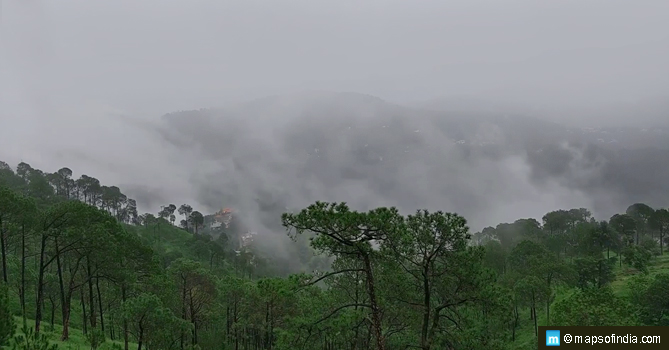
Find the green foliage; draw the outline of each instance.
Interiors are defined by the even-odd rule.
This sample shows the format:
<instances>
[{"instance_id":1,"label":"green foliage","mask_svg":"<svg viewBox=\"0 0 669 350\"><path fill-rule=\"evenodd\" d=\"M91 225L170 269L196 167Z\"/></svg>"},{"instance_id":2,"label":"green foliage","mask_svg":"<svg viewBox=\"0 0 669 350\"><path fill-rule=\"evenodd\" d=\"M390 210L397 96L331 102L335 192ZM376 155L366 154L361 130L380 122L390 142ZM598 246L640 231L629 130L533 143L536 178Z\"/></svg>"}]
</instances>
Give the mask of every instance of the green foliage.
<instances>
[{"instance_id":1,"label":"green foliage","mask_svg":"<svg viewBox=\"0 0 669 350\"><path fill-rule=\"evenodd\" d=\"M654 326L669 326L669 273L661 273L651 277L642 275L630 281L630 288L633 292L631 298L633 302L637 307L641 320L645 325Z\"/></svg>"},{"instance_id":2,"label":"green foliage","mask_svg":"<svg viewBox=\"0 0 669 350\"><path fill-rule=\"evenodd\" d=\"M119 344L115 343L105 342L99 346L97 350L123 350L123 346Z\"/></svg>"},{"instance_id":3,"label":"green foliage","mask_svg":"<svg viewBox=\"0 0 669 350\"><path fill-rule=\"evenodd\" d=\"M610 259L602 258L600 252L600 257L590 256L575 259L574 262L575 268L578 275L577 286L582 289L587 289L592 287L597 288L603 287L611 283L615 278L614 270L616 262L616 257Z\"/></svg>"},{"instance_id":4,"label":"green foliage","mask_svg":"<svg viewBox=\"0 0 669 350\"><path fill-rule=\"evenodd\" d=\"M8 344L10 339L12 338L15 332L16 327L13 316L10 310L9 303L8 293L8 289L5 285L0 285L0 347Z\"/></svg>"},{"instance_id":5,"label":"green foliage","mask_svg":"<svg viewBox=\"0 0 669 350\"><path fill-rule=\"evenodd\" d=\"M59 349L58 345L51 343L47 335L43 334L37 334L32 327L31 329L24 324L21 330L21 334L17 334L14 338L10 348L13 350L57 350Z\"/></svg>"},{"instance_id":6,"label":"green foliage","mask_svg":"<svg viewBox=\"0 0 669 350\"><path fill-rule=\"evenodd\" d=\"M659 244L654 238L648 237L643 237L642 239L641 237L640 247L651 254L653 256L657 256L661 255Z\"/></svg>"},{"instance_id":7,"label":"green foliage","mask_svg":"<svg viewBox=\"0 0 669 350\"><path fill-rule=\"evenodd\" d=\"M129 321L130 326L129 330L139 342L149 345L149 347L162 348L166 345L166 340L170 340L171 336L175 333L185 332L191 329L190 325L186 322L177 318L170 309L164 307L162 302L157 295L148 293L144 293L124 301L121 306L121 312L123 317Z\"/></svg>"},{"instance_id":8,"label":"green foliage","mask_svg":"<svg viewBox=\"0 0 669 350\"><path fill-rule=\"evenodd\" d=\"M98 349L105 341L105 334L98 328L93 328L86 334L86 338L91 347L91 349Z\"/></svg>"},{"instance_id":9,"label":"green foliage","mask_svg":"<svg viewBox=\"0 0 669 350\"><path fill-rule=\"evenodd\" d=\"M552 324L556 326L632 326L639 325L630 305L623 299L614 295L611 288L605 287L603 288L590 288L583 290L574 290L568 297L556 302L553 308L553 315Z\"/></svg>"},{"instance_id":10,"label":"green foliage","mask_svg":"<svg viewBox=\"0 0 669 350\"><path fill-rule=\"evenodd\" d=\"M484 246L485 250L484 261L485 266L491 269L499 274L503 274L506 270L506 253L499 242L492 240L487 242Z\"/></svg>"},{"instance_id":11,"label":"green foliage","mask_svg":"<svg viewBox=\"0 0 669 350\"><path fill-rule=\"evenodd\" d=\"M650 262L653 255L651 251L642 246L638 246L630 246L622 251L623 261L625 263L644 273L648 273L648 266Z\"/></svg>"},{"instance_id":12,"label":"green foliage","mask_svg":"<svg viewBox=\"0 0 669 350\"><path fill-rule=\"evenodd\" d=\"M392 350L410 347L428 350L452 348L475 349L527 349L535 347L538 325L669 325L669 276L657 241L669 229L666 210L636 204L607 221L597 222L585 208L547 212L541 223L534 219L522 219L487 228L471 237L466 219L457 214L420 210L411 215L401 215L396 208L379 208L359 213L343 203L318 202L298 212L284 214L281 218L295 244L280 250L288 252L289 264L278 264L276 238L259 234L259 241L241 243L241 236L250 229L234 219L229 227L208 227L214 220L186 205L165 204L159 213L136 215L136 204L117 187L104 185L86 174L75 181L68 167L48 174L21 163L16 172L0 163L0 183L11 184L11 188L0 188L0 219L2 263L11 297L0 298L0 325L13 331L15 326L4 325L25 310L26 321L40 326L39 335L26 326L13 343L15 349L45 349L51 341L68 348L120 349L127 331L128 346L164 350L234 348L326 350L351 348ZM304 273L285 276L294 266L303 267ZM177 214L183 218L182 228L175 226Z\"/></svg>"}]
</instances>

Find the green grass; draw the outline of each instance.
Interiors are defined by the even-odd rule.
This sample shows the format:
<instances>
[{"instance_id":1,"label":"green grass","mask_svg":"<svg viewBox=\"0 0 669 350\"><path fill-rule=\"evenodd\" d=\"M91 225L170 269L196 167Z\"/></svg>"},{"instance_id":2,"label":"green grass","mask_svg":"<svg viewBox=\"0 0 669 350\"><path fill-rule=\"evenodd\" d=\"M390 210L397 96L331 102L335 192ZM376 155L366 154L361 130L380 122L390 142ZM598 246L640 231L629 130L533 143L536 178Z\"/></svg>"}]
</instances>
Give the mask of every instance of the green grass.
<instances>
[{"instance_id":1,"label":"green grass","mask_svg":"<svg viewBox=\"0 0 669 350\"><path fill-rule=\"evenodd\" d=\"M520 326L517 330L515 342L511 344L509 349L518 350L536 349L537 345L537 341L534 331L534 324L530 317L530 313L529 308L521 310L520 321ZM616 265L616 278L611 285L615 294L619 296L626 296L629 292L628 282L634 276L639 274L640 272L632 268ZM665 273L669 272L669 252L661 256L654 257L648 269L648 272L650 276L663 272ZM566 298L573 292L573 289L563 288L558 288L555 293L556 295L553 303ZM546 326L546 319L545 308L541 307L537 309L537 316L538 326Z\"/></svg>"},{"instance_id":2,"label":"green grass","mask_svg":"<svg viewBox=\"0 0 669 350\"><path fill-rule=\"evenodd\" d=\"M184 248L192 244L193 234L166 222L163 222L158 225L153 224L146 227L140 227L127 225L126 228L133 231L140 237L156 252L162 255L173 252L182 254L188 258L196 258L189 255L189 250Z\"/></svg>"},{"instance_id":3,"label":"green grass","mask_svg":"<svg viewBox=\"0 0 669 350\"><path fill-rule=\"evenodd\" d=\"M616 274L616 280L612 284L613 289L616 294L620 296L625 296L629 294L628 286L629 280L634 276L640 274L637 270L623 266L621 269L618 265L617 267ZM655 275L661 272L669 272L669 253L656 257L655 256L648 269L648 274L651 276Z\"/></svg>"},{"instance_id":4,"label":"green grass","mask_svg":"<svg viewBox=\"0 0 669 350\"><path fill-rule=\"evenodd\" d=\"M87 350L91 348L86 336L81 329L70 327L69 332L69 339L66 341L61 341L60 337L62 333L62 326L58 324L54 324L52 332L51 325L49 322L41 322L41 333L45 334L49 338L51 343L59 345L59 349L70 350ZM113 344L120 345L123 349L123 342L118 340L114 341L107 339L105 345L98 348L99 350L113 349ZM17 328L16 334L22 334L21 329L22 321L22 317L15 317ZM34 327L34 320L27 319L27 323L30 328ZM137 344L130 342L130 349L137 348Z\"/></svg>"}]
</instances>

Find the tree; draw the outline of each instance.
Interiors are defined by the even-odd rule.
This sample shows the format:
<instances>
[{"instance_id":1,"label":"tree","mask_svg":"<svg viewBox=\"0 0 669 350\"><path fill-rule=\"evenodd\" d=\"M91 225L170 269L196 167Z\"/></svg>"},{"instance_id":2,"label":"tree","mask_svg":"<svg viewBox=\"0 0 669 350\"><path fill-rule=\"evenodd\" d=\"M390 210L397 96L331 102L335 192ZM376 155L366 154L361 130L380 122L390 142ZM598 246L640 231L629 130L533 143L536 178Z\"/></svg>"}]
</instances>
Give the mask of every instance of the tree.
<instances>
[{"instance_id":1,"label":"tree","mask_svg":"<svg viewBox=\"0 0 669 350\"><path fill-rule=\"evenodd\" d=\"M610 283L615 279L614 269L616 257L610 258L608 249L615 246L615 235L606 222L601 222L598 224L589 226L579 235L578 250L580 256L573 261L578 277L577 286L583 289L593 287L600 288ZM606 257L602 256L605 248L607 251Z\"/></svg>"},{"instance_id":2,"label":"tree","mask_svg":"<svg viewBox=\"0 0 669 350\"><path fill-rule=\"evenodd\" d=\"M649 221L649 225L652 229L656 230L659 234L660 254L663 255L663 246L665 238L665 234L669 231L669 210L665 209L658 209L650 216Z\"/></svg>"},{"instance_id":3,"label":"tree","mask_svg":"<svg viewBox=\"0 0 669 350\"><path fill-rule=\"evenodd\" d=\"M617 248L617 252L619 256L619 261L621 267L622 265L622 260L623 252L631 247L634 243L634 234L636 231L636 222L633 217L627 214L615 214L610 218L609 223L610 227L613 228L618 235L620 244Z\"/></svg>"},{"instance_id":4,"label":"tree","mask_svg":"<svg viewBox=\"0 0 669 350\"><path fill-rule=\"evenodd\" d=\"M635 203L628 207L626 211L626 214L632 217L636 223L636 244L639 245L640 243L640 234L644 234L647 232L649 220L653 213L654 213L654 209L647 205L642 203Z\"/></svg>"},{"instance_id":5,"label":"tree","mask_svg":"<svg viewBox=\"0 0 669 350\"><path fill-rule=\"evenodd\" d=\"M433 347L445 313L457 314L456 307L477 300L477 295L465 291L478 290L477 282L480 271L476 271L476 267L481 266L482 248L467 248L467 242L470 238L465 219L457 214L438 212L430 213L425 209L407 217L403 224L398 220L398 227L391 231L381 245L383 250L388 250L391 260L384 263L389 264L394 260L400 269L407 272L407 277L411 280L410 284L421 286L420 292L411 295L408 300L404 299L405 306L422 305L422 319L420 323L420 342L416 345L425 350L429 350Z\"/></svg>"},{"instance_id":6,"label":"tree","mask_svg":"<svg viewBox=\"0 0 669 350\"><path fill-rule=\"evenodd\" d=\"M534 275L528 275L524 277L521 277L515 286L515 293L517 294L522 305L529 307L530 311L530 316L533 321L535 336L538 336L538 324L537 309L545 300L547 307L547 313L551 298L551 291L547 284L540 278Z\"/></svg>"},{"instance_id":7,"label":"tree","mask_svg":"<svg viewBox=\"0 0 669 350\"><path fill-rule=\"evenodd\" d=\"M55 173L59 175L59 181L60 179L59 186L61 191L60 194L69 199L71 196L71 192L74 186L74 180L71 178L73 173L72 170L64 166Z\"/></svg>"},{"instance_id":8,"label":"tree","mask_svg":"<svg viewBox=\"0 0 669 350\"><path fill-rule=\"evenodd\" d=\"M28 177L34 170L30 165L24 162L21 162L17 165L16 174L25 180L28 180Z\"/></svg>"},{"instance_id":9,"label":"tree","mask_svg":"<svg viewBox=\"0 0 669 350\"><path fill-rule=\"evenodd\" d=\"M173 204L169 204L166 208L167 212L169 215L173 215L177 209L177 207Z\"/></svg>"},{"instance_id":10,"label":"tree","mask_svg":"<svg viewBox=\"0 0 669 350\"><path fill-rule=\"evenodd\" d=\"M182 204L178 209L179 214L184 216L186 225L184 227L188 232L188 224L190 216L193 211L192 207L190 205L186 204Z\"/></svg>"},{"instance_id":11,"label":"tree","mask_svg":"<svg viewBox=\"0 0 669 350\"><path fill-rule=\"evenodd\" d=\"M135 297L130 298L123 302L122 301L121 312L124 318L130 321L129 331L135 338L138 345L136 350L141 350L148 340L154 342L158 341L162 334L161 333L179 331L179 323L172 311L163 306L162 302L155 294L147 293L143 293ZM180 328L185 328L182 324ZM171 326L169 330L165 328Z\"/></svg>"},{"instance_id":12,"label":"tree","mask_svg":"<svg viewBox=\"0 0 669 350\"><path fill-rule=\"evenodd\" d=\"M198 343L198 331L200 326L204 321L208 307L212 304L216 297L217 293L215 281L213 277L199 263L184 259L178 259L169 268L171 274L175 280L181 299L181 305L182 319L190 321L193 325L191 342L194 345ZM183 345L184 339L182 334L182 343Z\"/></svg>"},{"instance_id":13,"label":"tree","mask_svg":"<svg viewBox=\"0 0 669 350\"><path fill-rule=\"evenodd\" d=\"M23 191L26 184L25 180L20 177L19 175L15 174L11 167L6 163L0 160L0 186L4 186L17 191Z\"/></svg>"},{"instance_id":14,"label":"tree","mask_svg":"<svg viewBox=\"0 0 669 350\"><path fill-rule=\"evenodd\" d=\"M193 211L189 216L189 222L194 228L194 233L198 235L198 230L204 223L204 216L198 211Z\"/></svg>"},{"instance_id":15,"label":"tree","mask_svg":"<svg viewBox=\"0 0 669 350\"><path fill-rule=\"evenodd\" d=\"M29 173L28 178L28 195L35 198L40 200L45 203L49 202L53 198L54 194L54 189L49 182L45 174L38 170L34 170Z\"/></svg>"},{"instance_id":16,"label":"tree","mask_svg":"<svg viewBox=\"0 0 669 350\"><path fill-rule=\"evenodd\" d=\"M158 213L159 217L165 219L169 218L174 215L175 210L177 209L175 205L174 204L170 204L167 206L162 206L160 212ZM174 221L170 219L171 223L172 222Z\"/></svg>"},{"instance_id":17,"label":"tree","mask_svg":"<svg viewBox=\"0 0 669 350\"><path fill-rule=\"evenodd\" d=\"M506 264L507 254L504 250L499 242L490 240L484 246L485 251L484 256L484 262L485 266L491 269L499 274L504 274L506 271Z\"/></svg>"},{"instance_id":18,"label":"tree","mask_svg":"<svg viewBox=\"0 0 669 350\"><path fill-rule=\"evenodd\" d=\"M578 277L577 286L582 289L595 288L601 288L607 285L615 279L614 267L615 265L615 258L609 259L598 258L593 256L587 256L589 257L578 258L574 260L575 267Z\"/></svg>"},{"instance_id":19,"label":"tree","mask_svg":"<svg viewBox=\"0 0 669 350\"><path fill-rule=\"evenodd\" d=\"M572 270L563 262L541 245L531 241L526 240L519 243L514 249L509 256L509 267L521 276L525 276L528 280L522 283L530 288L531 294L530 293L532 303L542 300L545 301L547 322L550 322L550 304L552 300L552 288L556 282L563 281L570 281L572 278ZM535 333L536 331L536 310L531 306L535 321ZM539 285L537 281L541 281L544 285Z\"/></svg>"},{"instance_id":20,"label":"tree","mask_svg":"<svg viewBox=\"0 0 669 350\"><path fill-rule=\"evenodd\" d=\"M472 240L473 244L478 245L484 245L488 242L496 239L496 235L495 230L493 227L485 227L482 231L474 233L472 236Z\"/></svg>"},{"instance_id":21,"label":"tree","mask_svg":"<svg viewBox=\"0 0 669 350\"><path fill-rule=\"evenodd\" d=\"M545 244L550 250L558 254L559 257L560 252L566 250L567 246L566 244L567 240L566 236L569 229L569 222L570 220L568 211L563 210L559 210L550 212L543 216L543 227L545 232Z\"/></svg>"},{"instance_id":22,"label":"tree","mask_svg":"<svg viewBox=\"0 0 669 350\"><path fill-rule=\"evenodd\" d=\"M633 267L639 271L643 273L648 273L648 266L653 256L651 251L644 247L635 245L630 247L623 251L623 261L628 265Z\"/></svg>"},{"instance_id":23,"label":"tree","mask_svg":"<svg viewBox=\"0 0 669 350\"><path fill-rule=\"evenodd\" d=\"M18 211L18 197L16 193L4 187L0 187L0 251L2 275L2 279L4 283L8 283L7 258L7 242L9 230L8 229L8 222L11 216L15 215Z\"/></svg>"},{"instance_id":24,"label":"tree","mask_svg":"<svg viewBox=\"0 0 669 350\"><path fill-rule=\"evenodd\" d=\"M342 309L350 307L361 307L370 309L370 319L377 350L386 350L386 340L382 331L382 310L379 304L373 262L377 254L373 244L377 244L381 241L394 229L403 223L403 219L395 208L380 208L364 213L350 210L346 203L333 203L317 202L296 214L288 213L282 214L282 223L289 231L294 229L297 234L311 232L316 235L312 240L312 246L319 251L340 259L351 259L356 262L356 268L336 270L311 281L312 284L323 279L347 272L362 272L366 284L368 303L363 304L359 303L343 305L336 309L333 314Z\"/></svg>"},{"instance_id":25,"label":"tree","mask_svg":"<svg viewBox=\"0 0 669 350\"><path fill-rule=\"evenodd\" d=\"M622 299L614 295L611 288L606 287L604 288L593 288L581 290L577 290L567 297L556 302L553 308L554 312L554 316L552 325L559 326L634 326L638 325L637 321L631 307Z\"/></svg>"},{"instance_id":26,"label":"tree","mask_svg":"<svg viewBox=\"0 0 669 350\"><path fill-rule=\"evenodd\" d=\"M669 326L669 273L660 273L651 278L644 276L630 280L630 289L633 293L632 298L638 308L641 321L646 325L651 326Z\"/></svg>"}]
</instances>

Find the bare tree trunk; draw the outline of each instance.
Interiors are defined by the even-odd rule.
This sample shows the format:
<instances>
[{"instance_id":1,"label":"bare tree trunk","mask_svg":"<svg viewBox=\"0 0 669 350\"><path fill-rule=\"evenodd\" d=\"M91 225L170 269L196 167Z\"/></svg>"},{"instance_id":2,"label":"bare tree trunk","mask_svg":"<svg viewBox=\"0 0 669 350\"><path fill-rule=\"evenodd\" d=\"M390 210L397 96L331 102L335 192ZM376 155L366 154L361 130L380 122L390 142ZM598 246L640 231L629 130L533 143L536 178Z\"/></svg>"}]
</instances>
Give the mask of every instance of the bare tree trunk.
<instances>
[{"instance_id":1,"label":"bare tree trunk","mask_svg":"<svg viewBox=\"0 0 669 350\"><path fill-rule=\"evenodd\" d=\"M39 265L39 269L37 291L36 302L35 325L35 334L39 334L41 321L42 317L42 310L44 287L44 281L45 267L44 265L47 237L43 235L41 239L41 243Z\"/></svg>"},{"instance_id":2,"label":"bare tree trunk","mask_svg":"<svg viewBox=\"0 0 669 350\"><path fill-rule=\"evenodd\" d=\"M90 260L87 256L86 261L86 271L88 282L87 280L88 288L89 302L90 320L91 328L97 328L97 319L95 311L95 307L93 287L93 280L91 268Z\"/></svg>"},{"instance_id":3,"label":"bare tree trunk","mask_svg":"<svg viewBox=\"0 0 669 350\"><path fill-rule=\"evenodd\" d=\"M125 350L129 350L129 335L127 319L124 316L122 324L123 330L124 348ZM121 286L122 296L122 301L125 302L126 300L126 288L124 282Z\"/></svg>"},{"instance_id":4,"label":"bare tree trunk","mask_svg":"<svg viewBox=\"0 0 669 350\"><path fill-rule=\"evenodd\" d=\"M85 301L83 288L81 288L80 291L80 299L82 310L82 317L83 333L86 334L88 333L87 323L87 319L86 306Z\"/></svg>"},{"instance_id":5,"label":"bare tree trunk","mask_svg":"<svg viewBox=\"0 0 669 350\"><path fill-rule=\"evenodd\" d=\"M100 314L100 318L101 330L103 334L105 330L104 321L104 312L103 305L100 288L99 283L99 279L96 279L96 286L98 302L99 310Z\"/></svg>"},{"instance_id":6,"label":"bare tree trunk","mask_svg":"<svg viewBox=\"0 0 669 350\"><path fill-rule=\"evenodd\" d=\"M368 292L370 301L370 305L372 310L372 324L374 333L376 340L377 350L385 350L385 341L383 337L381 326L381 317L376 295L373 272L369 255L363 253L363 258L367 280Z\"/></svg>"},{"instance_id":7,"label":"bare tree trunk","mask_svg":"<svg viewBox=\"0 0 669 350\"><path fill-rule=\"evenodd\" d=\"M0 252L2 261L3 279L5 285L8 281L7 273L6 252L5 239L5 235L8 231L3 230L2 223L2 217L0 214Z\"/></svg>"},{"instance_id":8,"label":"bare tree trunk","mask_svg":"<svg viewBox=\"0 0 669 350\"><path fill-rule=\"evenodd\" d=\"M24 326L26 323L26 316L27 318L26 311L25 288L26 276L26 259L25 238L26 234L25 229L25 223L22 223L22 231L21 254L21 276L20 299L22 315Z\"/></svg>"}]
</instances>

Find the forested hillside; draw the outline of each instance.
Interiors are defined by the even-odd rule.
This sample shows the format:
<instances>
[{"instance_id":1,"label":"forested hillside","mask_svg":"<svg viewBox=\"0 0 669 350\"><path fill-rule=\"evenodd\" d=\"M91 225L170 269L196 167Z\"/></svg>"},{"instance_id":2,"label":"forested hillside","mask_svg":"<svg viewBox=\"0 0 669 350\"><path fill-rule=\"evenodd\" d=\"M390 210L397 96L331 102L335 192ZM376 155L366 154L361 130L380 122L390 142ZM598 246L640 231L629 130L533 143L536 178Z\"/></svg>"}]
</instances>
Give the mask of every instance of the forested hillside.
<instances>
[{"instance_id":1,"label":"forested hillside","mask_svg":"<svg viewBox=\"0 0 669 350\"><path fill-rule=\"evenodd\" d=\"M50 174L21 163L15 168L0 162L0 243L2 282L0 301L0 344L11 349L42 349L48 342L56 349L273 349L277 350L402 349L535 349L538 325L669 325L669 261L665 252L669 225L669 210L636 203L607 220L595 219L587 208L556 208L538 220L525 218L470 234L465 217L431 207L405 216L392 207L359 212L343 203L318 203L274 218L294 240L292 258L302 273L284 267L260 242L268 236L258 235L250 245L238 243L246 230L241 223L212 227L208 215L192 210L192 206L165 203L159 213L138 214L136 203L115 186L101 184L93 177L84 175L75 180L67 167Z\"/></svg>"}]
</instances>

